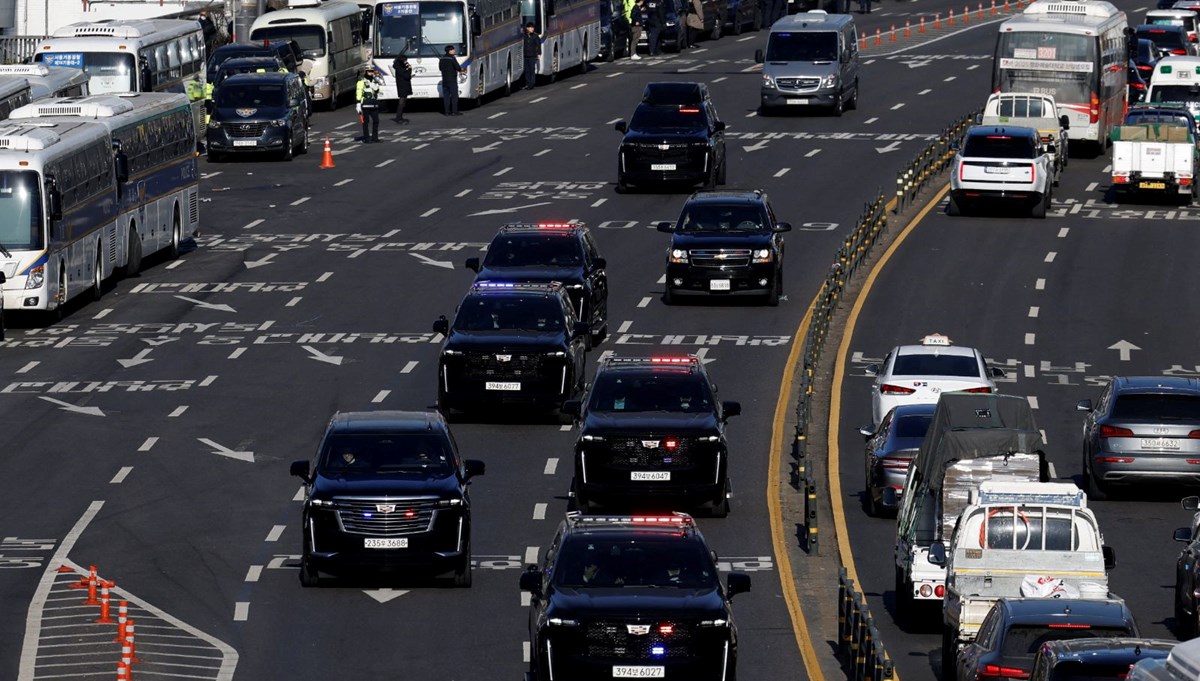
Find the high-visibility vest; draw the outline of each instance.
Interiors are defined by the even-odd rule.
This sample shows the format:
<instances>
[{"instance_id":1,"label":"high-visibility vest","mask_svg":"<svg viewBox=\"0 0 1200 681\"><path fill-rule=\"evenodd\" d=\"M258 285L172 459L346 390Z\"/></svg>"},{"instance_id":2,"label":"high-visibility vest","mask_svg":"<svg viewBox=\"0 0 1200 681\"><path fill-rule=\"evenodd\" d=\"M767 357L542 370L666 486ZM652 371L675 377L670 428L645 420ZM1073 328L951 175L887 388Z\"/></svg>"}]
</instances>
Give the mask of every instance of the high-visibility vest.
<instances>
[{"instance_id":1,"label":"high-visibility vest","mask_svg":"<svg viewBox=\"0 0 1200 681\"><path fill-rule=\"evenodd\" d=\"M356 101L362 104L373 105L377 103L379 94L381 90L380 85L372 79L364 78L358 81L356 88Z\"/></svg>"}]
</instances>

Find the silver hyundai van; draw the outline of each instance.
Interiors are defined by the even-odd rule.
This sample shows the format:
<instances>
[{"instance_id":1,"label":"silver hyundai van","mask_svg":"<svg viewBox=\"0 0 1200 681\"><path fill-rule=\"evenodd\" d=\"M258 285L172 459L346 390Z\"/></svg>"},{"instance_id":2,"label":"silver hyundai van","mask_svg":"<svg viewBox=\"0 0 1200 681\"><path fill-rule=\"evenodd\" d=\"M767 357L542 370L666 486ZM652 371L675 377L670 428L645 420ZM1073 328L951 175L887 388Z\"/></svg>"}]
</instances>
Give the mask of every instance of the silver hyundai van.
<instances>
[{"instance_id":1,"label":"silver hyundai van","mask_svg":"<svg viewBox=\"0 0 1200 681\"><path fill-rule=\"evenodd\" d=\"M852 17L847 14L829 14L820 9L784 17L771 26L765 51L756 50L755 61L763 64L763 78L761 90L761 112L767 114L778 108L797 106L829 107L833 115L838 116L846 109L856 108L859 89L859 59L857 31Z\"/></svg>"}]
</instances>

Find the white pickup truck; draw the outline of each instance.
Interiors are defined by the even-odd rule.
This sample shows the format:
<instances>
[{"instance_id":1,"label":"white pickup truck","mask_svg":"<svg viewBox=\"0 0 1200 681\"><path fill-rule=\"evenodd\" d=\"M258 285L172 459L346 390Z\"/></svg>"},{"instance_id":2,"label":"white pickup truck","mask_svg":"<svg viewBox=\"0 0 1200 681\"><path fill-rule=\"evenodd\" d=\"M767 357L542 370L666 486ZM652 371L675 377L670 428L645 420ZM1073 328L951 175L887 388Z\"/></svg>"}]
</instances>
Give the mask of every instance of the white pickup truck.
<instances>
[{"instance_id":1,"label":"white pickup truck","mask_svg":"<svg viewBox=\"0 0 1200 681\"><path fill-rule=\"evenodd\" d=\"M959 516L949 551L940 543L931 547L929 560L946 566L946 589L943 607L943 669L953 669L959 646L974 639L983 620L997 599L1004 597L1109 598L1107 570L1115 566L1115 552L1104 544L1095 516L1087 506L1086 494L1072 483L983 482L972 495L971 503Z\"/></svg>"},{"instance_id":2,"label":"white pickup truck","mask_svg":"<svg viewBox=\"0 0 1200 681\"><path fill-rule=\"evenodd\" d=\"M1039 93L1017 92L991 93L978 122L983 125L994 126L1016 125L1033 128L1038 131L1041 142L1050 146L1049 155L1054 172L1053 185L1058 186L1062 169L1067 165L1068 132L1070 124L1068 115L1058 115L1058 107L1053 96Z\"/></svg>"},{"instance_id":3,"label":"white pickup truck","mask_svg":"<svg viewBox=\"0 0 1200 681\"><path fill-rule=\"evenodd\" d=\"M1115 127L1111 134L1112 143L1111 185L1115 194L1146 193L1174 195L1186 201L1195 198L1197 190L1195 173L1199 159L1192 125L1180 124L1179 118L1167 117L1158 122L1142 117L1135 123Z\"/></svg>"}]
</instances>

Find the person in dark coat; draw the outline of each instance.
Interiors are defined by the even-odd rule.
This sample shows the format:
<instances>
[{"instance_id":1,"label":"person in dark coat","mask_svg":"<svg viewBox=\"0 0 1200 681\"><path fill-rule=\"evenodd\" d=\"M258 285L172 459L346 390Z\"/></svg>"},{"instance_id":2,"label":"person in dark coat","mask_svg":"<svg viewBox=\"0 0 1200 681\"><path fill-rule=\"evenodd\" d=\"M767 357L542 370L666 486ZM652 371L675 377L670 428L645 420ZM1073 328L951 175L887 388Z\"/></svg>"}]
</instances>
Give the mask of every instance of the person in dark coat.
<instances>
[{"instance_id":1,"label":"person in dark coat","mask_svg":"<svg viewBox=\"0 0 1200 681\"><path fill-rule=\"evenodd\" d=\"M524 70L526 84L524 89L529 90L535 88L537 67L542 51L542 37L536 33L536 28L534 22L528 22L524 28L524 32L522 36L523 42Z\"/></svg>"},{"instance_id":2,"label":"person in dark coat","mask_svg":"<svg viewBox=\"0 0 1200 681\"><path fill-rule=\"evenodd\" d=\"M645 0L644 24L647 34L649 56L657 56L659 52L659 43L661 31L665 23L665 0Z\"/></svg>"},{"instance_id":3,"label":"person in dark coat","mask_svg":"<svg viewBox=\"0 0 1200 681\"><path fill-rule=\"evenodd\" d=\"M629 54L631 60L639 60L642 58L638 54L638 45L644 26L644 17L646 10L645 0L637 0L630 10L629 23L630 21L630 31Z\"/></svg>"},{"instance_id":4,"label":"person in dark coat","mask_svg":"<svg viewBox=\"0 0 1200 681\"><path fill-rule=\"evenodd\" d=\"M458 111L459 90L458 76L463 70L456 57L456 48L452 45L446 45L444 54L439 61L439 68L442 78L442 93L444 109L444 114L448 116L457 116L462 114Z\"/></svg>"},{"instance_id":5,"label":"person in dark coat","mask_svg":"<svg viewBox=\"0 0 1200 681\"><path fill-rule=\"evenodd\" d=\"M398 100L396 114L394 121L403 124L409 123L409 119L404 118L407 97L413 95L412 84L412 77L413 73L411 65L408 63L406 55L400 54L394 61L392 66L396 84Z\"/></svg>"}]
</instances>

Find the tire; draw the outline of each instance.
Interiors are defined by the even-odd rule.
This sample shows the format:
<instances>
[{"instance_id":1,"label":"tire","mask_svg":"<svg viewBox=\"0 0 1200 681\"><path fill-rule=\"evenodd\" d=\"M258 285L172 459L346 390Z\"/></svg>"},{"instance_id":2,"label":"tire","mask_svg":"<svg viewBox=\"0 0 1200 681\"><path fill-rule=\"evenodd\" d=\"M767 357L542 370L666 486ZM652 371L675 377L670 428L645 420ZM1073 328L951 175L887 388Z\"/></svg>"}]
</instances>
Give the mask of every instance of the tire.
<instances>
[{"instance_id":1,"label":"tire","mask_svg":"<svg viewBox=\"0 0 1200 681\"><path fill-rule=\"evenodd\" d=\"M905 579L900 567L895 567L894 595L895 621L900 628L906 630L911 629L911 624L915 619L913 610L915 605L912 593L912 585Z\"/></svg>"},{"instance_id":2,"label":"tire","mask_svg":"<svg viewBox=\"0 0 1200 681\"><path fill-rule=\"evenodd\" d=\"M777 307L779 304L782 291L782 271L777 272L777 273L770 292L766 295L765 304L770 307Z\"/></svg>"},{"instance_id":3,"label":"tire","mask_svg":"<svg viewBox=\"0 0 1200 681\"><path fill-rule=\"evenodd\" d=\"M847 102L846 107L847 110L857 110L859 90L859 84L857 79L854 84L853 90L853 94L850 100Z\"/></svg>"},{"instance_id":4,"label":"tire","mask_svg":"<svg viewBox=\"0 0 1200 681\"><path fill-rule=\"evenodd\" d=\"M709 512L709 516L713 518L725 518L729 515L730 509L730 504L728 495L729 489L729 483L726 481L725 487L719 498L713 502L713 505Z\"/></svg>"},{"instance_id":5,"label":"tire","mask_svg":"<svg viewBox=\"0 0 1200 681\"><path fill-rule=\"evenodd\" d=\"M210 149L207 153L207 159L209 163L219 163L224 162L225 156L220 152L215 151Z\"/></svg>"},{"instance_id":6,"label":"tire","mask_svg":"<svg viewBox=\"0 0 1200 681\"><path fill-rule=\"evenodd\" d=\"M675 304L676 301L669 284L664 286L663 300L664 304L669 306Z\"/></svg>"},{"instance_id":7,"label":"tire","mask_svg":"<svg viewBox=\"0 0 1200 681\"><path fill-rule=\"evenodd\" d=\"M1175 597L1174 615L1175 619L1175 634L1180 641L1188 640L1195 637L1197 632L1197 624L1195 616L1189 616L1180 605L1180 597L1177 591Z\"/></svg>"},{"instance_id":8,"label":"tire","mask_svg":"<svg viewBox=\"0 0 1200 681\"><path fill-rule=\"evenodd\" d=\"M844 112L845 108L843 100L843 93L839 91L836 96L834 104L831 108L830 112L833 117L841 117Z\"/></svg>"},{"instance_id":9,"label":"tire","mask_svg":"<svg viewBox=\"0 0 1200 681\"><path fill-rule=\"evenodd\" d=\"M947 211L947 215L954 217L961 216L963 213L961 207L952 195L948 201Z\"/></svg>"},{"instance_id":10,"label":"tire","mask_svg":"<svg viewBox=\"0 0 1200 681\"><path fill-rule=\"evenodd\" d=\"M166 251L166 257L171 260L177 259L180 254L180 248L182 237L180 215L176 206L173 217L171 241Z\"/></svg>"},{"instance_id":11,"label":"tire","mask_svg":"<svg viewBox=\"0 0 1200 681\"><path fill-rule=\"evenodd\" d=\"M337 109L338 105L338 99L337 84L336 80L331 80L331 95L326 104L326 110L331 112Z\"/></svg>"},{"instance_id":12,"label":"tire","mask_svg":"<svg viewBox=\"0 0 1200 681\"><path fill-rule=\"evenodd\" d=\"M622 174L618 173L616 192L620 194L625 194L629 193L630 185L626 181Z\"/></svg>"},{"instance_id":13,"label":"tire","mask_svg":"<svg viewBox=\"0 0 1200 681\"><path fill-rule=\"evenodd\" d=\"M763 22L761 8L757 8L755 12L751 28L751 30L756 32L761 30L763 26Z\"/></svg>"},{"instance_id":14,"label":"tire","mask_svg":"<svg viewBox=\"0 0 1200 681\"><path fill-rule=\"evenodd\" d=\"M716 184L721 185L726 185L727 169L727 157L722 159L716 180Z\"/></svg>"},{"instance_id":15,"label":"tire","mask_svg":"<svg viewBox=\"0 0 1200 681\"><path fill-rule=\"evenodd\" d=\"M102 259L98 252L92 279L91 298L92 302L97 302L101 300L103 293L103 268Z\"/></svg>"},{"instance_id":16,"label":"tire","mask_svg":"<svg viewBox=\"0 0 1200 681\"><path fill-rule=\"evenodd\" d=\"M1083 464L1083 477L1084 489L1091 501L1102 501L1107 500L1110 496L1110 490L1102 483L1096 480L1088 460L1088 456L1085 450Z\"/></svg>"},{"instance_id":17,"label":"tire","mask_svg":"<svg viewBox=\"0 0 1200 681\"><path fill-rule=\"evenodd\" d=\"M707 190L715 189L717 182L717 168L712 168L703 182L703 188Z\"/></svg>"},{"instance_id":18,"label":"tire","mask_svg":"<svg viewBox=\"0 0 1200 681\"><path fill-rule=\"evenodd\" d=\"M710 39L715 41L720 39L722 34L723 24L723 18L717 18L714 22L714 26L710 34Z\"/></svg>"},{"instance_id":19,"label":"tire","mask_svg":"<svg viewBox=\"0 0 1200 681\"><path fill-rule=\"evenodd\" d=\"M582 52L580 58L580 63L576 68L576 73L581 76L587 73L588 69L588 63L587 59L588 51L588 44L586 36L582 45Z\"/></svg>"},{"instance_id":20,"label":"tire","mask_svg":"<svg viewBox=\"0 0 1200 681\"><path fill-rule=\"evenodd\" d=\"M299 154L305 154L309 153L310 143L308 132L309 132L307 124L303 128L301 145L298 151Z\"/></svg>"},{"instance_id":21,"label":"tire","mask_svg":"<svg viewBox=\"0 0 1200 681\"><path fill-rule=\"evenodd\" d=\"M1042 199L1033 206L1031 212L1031 216L1035 219L1045 219L1047 205L1050 201L1050 197L1049 186L1043 195Z\"/></svg>"},{"instance_id":22,"label":"tire","mask_svg":"<svg viewBox=\"0 0 1200 681\"><path fill-rule=\"evenodd\" d=\"M471 588L472 584L471 553L470 540L468 539L464 553L460 563L455 569L453 576L453 585L457 588Z\"/></svg>"},{"instance_id":23,"label":"tire","mask_svg":"<svg viewBox=\"0 0 1200 681\"><path fill-rule=\"evenodd\" d=\"M511 63L508 63L506 70L506 77L505 86L503 92L503 97L509 97L513 92L513 87Z\"/></svg>"},{"instance_id":24,"label":"tire","mask_svg":"<svg viewBox=\"0 0 1200 681\"><path fill-rule=\"evenodd\" d=\"M136 230L136 223L131 221L129 225L129 237L127 263L124 272L124 277L131 277L135 276L140 272L141 268L143 254L141 240Z\"/></svg>"},{"instance_id":25,"label":"tire","mask_svg":"<svg viewBox=\"0 0 1200 681\"><path fill-rule=\"evenodd\" d=\"M589 501L583 493L577 481L573 478L572 481L573 503L574 509L575 510L585 514L590 513L592 506Z\"/></svg>"},{"instance_id":26,"label":"tire","mask_svg":"<svg viewBox=\"0 0 1200 681\"><path fill-rule=\"evenodd\" d=\"M735 13L734 20L731 29L731 33L736 36L741 35L743 31L743 24L740 17Z\"/></svg>"},{"instance_id":27,"label":"tire","mask_svg":"<svg viewBox=\"0 0 1200 681\"><path fill-rule=\"evenodd\" d=\"M956 663L957 659L957 641L950 629L943 624L941 657L942 663L941 674L940 678L944 681L956 681L957 677Z\"/></svg>"},{"instance_id":28,"label":"tire","mask_svg":"<svg viewBox=\"0 0 1200 681\"><path fill-rule=\"evenodd\" d=\"M548 82L552 84L556 82L558 77L559 55L558 49L555 47L551 67L551 71L548 77Z\"/></svg>"},{"instance_id":29,"label":"tire","mask_svg":"<svg viewBox=\"0 0 1200 681\"><path fill-rule=\"evenodd\" d=\"M319 587L321 582L319 572L310 562L307 549L305 550L301 558L301 563L299 573L299 579L302 587L307 588Z\"/></svg>"},{"instance_id":30,"label":"tire","mask_svg":"<svg viewBox=\"0 0 1200 681\"><path fill-rule=\"evenodd\" d=\"M67 281L66 268L64 263L60 263L59 268L59 287L57 305L50 311L48 316L50 323L57 323L64 319L65 306L68 299L68 285Z\"/></svg>"},{"instance_id":31,"label":"tire","mask_svg":"<svg viewBox=\"0 0 1200 681\"><path fill-rule=\"evenodd\" d=\"M283 149L280 153L280 159L286 162L290 162L294 159L295 153L295 146L294 139L290 133L285 141Z\"/></svg>"}]
</instances>

